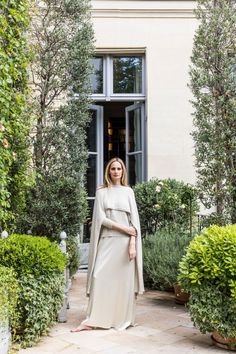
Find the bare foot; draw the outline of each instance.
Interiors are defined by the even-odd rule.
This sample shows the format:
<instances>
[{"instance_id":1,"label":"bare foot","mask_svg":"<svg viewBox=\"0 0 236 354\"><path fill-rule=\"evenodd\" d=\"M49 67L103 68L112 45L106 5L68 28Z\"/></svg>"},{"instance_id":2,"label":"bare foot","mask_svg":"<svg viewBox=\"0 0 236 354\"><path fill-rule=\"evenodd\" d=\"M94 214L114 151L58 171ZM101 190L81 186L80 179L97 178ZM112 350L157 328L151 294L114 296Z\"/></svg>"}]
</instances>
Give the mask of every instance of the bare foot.
<instances>
[{"instance_id":1,"label":"bare foot","mask_svg":"<svg viewBox=\"0 0 236 354\"><path fill-rule=\"evenodd\" d=\"M86 330L91 330L94 328L89 326L84 325L80 325L76 328L71 330L71 332L78 332Z\"/></svg>"}]
</instances>

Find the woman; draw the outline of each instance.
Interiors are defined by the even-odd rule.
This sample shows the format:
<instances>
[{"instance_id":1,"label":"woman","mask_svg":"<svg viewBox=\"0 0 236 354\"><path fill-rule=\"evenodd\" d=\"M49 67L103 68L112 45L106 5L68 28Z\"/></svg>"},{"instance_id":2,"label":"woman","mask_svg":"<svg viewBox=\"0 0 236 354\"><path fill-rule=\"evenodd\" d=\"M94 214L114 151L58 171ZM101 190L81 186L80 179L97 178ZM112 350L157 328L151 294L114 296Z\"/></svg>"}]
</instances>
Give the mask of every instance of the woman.
<instances>
[{"instance_id":1,"label":"woman","mask_svg":"<svg viewBox=\"0 0 236 354\"><path fill-rule=\"evenodd\" d=\"M92 329L96 327L103 328L115 328L121 330L126 328L134 324L135 294L144 292L142 269L142 255L140 226L138 213L133 191L127 184L127 177L125 165L121 159L117 158L113 158L108 163L105 172L104 185L96 191L96 195L93 213L93 219L91 231L91 235L87 281L87 293L89 297L89 302L87 312L87 317L73 332Z\"/></svg>"}]
</instances>

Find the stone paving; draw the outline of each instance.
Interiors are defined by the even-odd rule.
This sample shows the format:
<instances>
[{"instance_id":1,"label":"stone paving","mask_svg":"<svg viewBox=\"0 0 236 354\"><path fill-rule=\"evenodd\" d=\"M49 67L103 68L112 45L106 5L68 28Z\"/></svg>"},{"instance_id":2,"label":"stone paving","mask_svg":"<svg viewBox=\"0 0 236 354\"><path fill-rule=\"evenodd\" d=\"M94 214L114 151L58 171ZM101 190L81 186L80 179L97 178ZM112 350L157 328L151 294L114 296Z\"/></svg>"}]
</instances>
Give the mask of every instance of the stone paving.
<instances>
[{"instance_id":1,"label":"stone paving","mask_svg":"<svg viewBox=\"0 0 236 354\"><path fill-rule=\"evenodd\" d=\"M198 330L193 327L188 314L184 306L175 304L173 293L154 291L147 291L143 296L139 296L137 301L136 318L137 325L124 331L108 330L99 330L85 331L78 333L71 333L69 330L75 327L84 319L87 303L87 299L85 295L85 291L86 273L78 273L73 281L69 296L70 300L70 308L68 311L68 321L65 323L58 323L52 329L48 337L44 337L35 347L20 350L18 354L125 354L208 354L212 353L219 354L225 354L230 352L217 348L212 345L210 335L202 335Z\"/></svg>"}]
</instances>

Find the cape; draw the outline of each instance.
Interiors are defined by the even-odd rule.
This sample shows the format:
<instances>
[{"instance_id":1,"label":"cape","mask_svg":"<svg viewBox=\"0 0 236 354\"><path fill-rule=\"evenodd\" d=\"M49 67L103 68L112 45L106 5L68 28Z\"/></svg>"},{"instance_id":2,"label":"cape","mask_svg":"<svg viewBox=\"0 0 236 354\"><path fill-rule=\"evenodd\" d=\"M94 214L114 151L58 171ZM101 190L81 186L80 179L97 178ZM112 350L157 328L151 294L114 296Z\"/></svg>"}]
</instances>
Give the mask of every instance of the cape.
<instances>
[{"instance_id":1,"label":"cape","mask_svg":"<svg viewBox=\"0 0 236 354\"><path fill-rule=\"evenodd\" d=\"M99 240L103 223L105 219L107 224L107 217L105 211L105 204L108 198L107 197L110 187L102 187L97 190L94 205L92 221L90 241L89 252L88 268L87 279L87 285L86 290L88 297L90 293L93 272L95 264L98 245ZM144 290L143 275L142 252L142 245L140 224L138 212L134 194L133 190L129 187L122 187L126 189L127 193L129 214L131 225L137 230L136 244L135 271L135 294L142 294ZM111 222L112 225L112 219Z\"/></svg>"}]
</instances>

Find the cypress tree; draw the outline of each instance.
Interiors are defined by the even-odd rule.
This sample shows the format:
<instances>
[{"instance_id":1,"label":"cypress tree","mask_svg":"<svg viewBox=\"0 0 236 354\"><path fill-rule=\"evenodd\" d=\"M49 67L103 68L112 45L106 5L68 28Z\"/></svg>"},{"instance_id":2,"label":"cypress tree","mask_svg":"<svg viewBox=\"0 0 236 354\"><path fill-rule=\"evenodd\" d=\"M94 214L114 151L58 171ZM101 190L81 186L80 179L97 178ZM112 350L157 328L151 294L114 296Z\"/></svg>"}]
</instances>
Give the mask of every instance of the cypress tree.
<instances>
[{"instance_id":1,"label":"cypress tree","mask_svg":"<svg viewBox=\"0 0 236 354\"><path fill-rule=\"evenodd\" d=\"M198 0L198 6L196 12L199 23L194 39L193 53L191 59L192 63L190 71L191 81L190 85L194 96L193 102L194 110L194 130L192 134L194 139L197 176L197 183L200 193L201 202L208 208L214 206L219 223L236 223L236 98L236 2L232 0Z\"/></svg>"},{"instance_id":2,"label":"cypress tree","mask_svg":"<svg viewBox=\"0 0 236 354\"><path fill-rule=\"evenodd\" d=\"M35 186L29 191L28 200L28 212L27 219L23 222L22 227L25 231L29 228L33 234L45 235L53 239L58 238L60 231L65 230L71 239L77 235L86 216L86 194L84 190L84 180L87 164L86 129L90 119L89 112L89 102L90 86L89 82L90 66L90 61L93 51L93 32L90 19L90 4L88 0L45 0L34 2L32 9L32 20L30 38L34 54L34 60L31 66L32 90L32 103L35 119L35 125L32 132L33 148L33 168L35 172Z\"/></svg>"}]
</instances>

